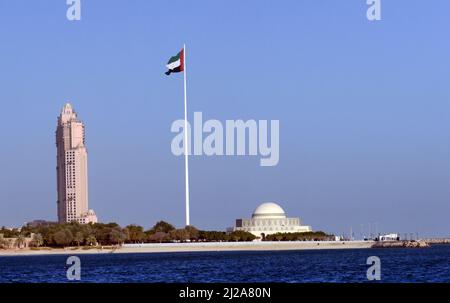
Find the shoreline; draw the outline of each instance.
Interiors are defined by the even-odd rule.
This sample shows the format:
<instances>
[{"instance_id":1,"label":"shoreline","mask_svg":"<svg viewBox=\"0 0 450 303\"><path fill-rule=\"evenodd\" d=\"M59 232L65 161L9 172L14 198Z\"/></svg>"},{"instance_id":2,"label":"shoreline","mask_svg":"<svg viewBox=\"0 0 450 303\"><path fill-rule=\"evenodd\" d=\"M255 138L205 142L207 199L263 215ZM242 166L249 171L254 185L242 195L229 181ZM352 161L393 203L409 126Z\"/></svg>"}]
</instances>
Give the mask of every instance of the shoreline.
<instances>
[{"instance_id":1,"label":"shoreline","mask_svg":"<svg viewBox=\"0 0 450 303\"><path fill-rule=\"evenodd\" d=\"M206 242L200 243L196 242L186 243L156 243L134 244L125 244L121 247L113 248L109 247L105 248L98 248L84 249L81 247L26 249L0 250L0 257L15 256L63 255L96 254L105 254L114 253L118 254L127 253L160 253L183 252L212 252L235 251L278 251L301 250L348 249L366 249L371 248L376 243L373 241L310 241L270 242Z\"/></svg>"}]
</instances>

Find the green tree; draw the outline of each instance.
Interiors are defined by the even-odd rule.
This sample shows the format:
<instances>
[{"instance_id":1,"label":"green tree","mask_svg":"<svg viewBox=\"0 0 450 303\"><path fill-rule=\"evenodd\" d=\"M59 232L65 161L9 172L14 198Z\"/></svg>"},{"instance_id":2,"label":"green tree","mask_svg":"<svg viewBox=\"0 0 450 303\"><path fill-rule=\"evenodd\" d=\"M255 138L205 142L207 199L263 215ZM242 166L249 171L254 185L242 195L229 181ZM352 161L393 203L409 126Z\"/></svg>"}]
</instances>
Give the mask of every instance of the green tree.
<instances>
[{"instance_id":1,"label":"green tree","mask_svg":"<svg viewBox=\"0 0 450 303\"><path fill-rule=\"evenodd\" d=\"M86 244L90 246L96 245L97 243L97 241L94 235L92 234L91 234L87 236L86 239Z\"/></svg>"},{"instance_id":2,"label":"green tree","mask_svg":"<svg viewBox=\"0 0 450 303\"><path fill-rule=\"evenodd\" d=\"M3 234L0 234L0 249L5 249L9 248L9 241L4 238Z\"/></svg>"},{"instance_id":3,"label":"green tree","mask_svg":"<svg viewBox=\"0 0 450 303\"><path fill-rule=\"evenodd\" d=\"M199 237L199 230L193 226L189 225L190 226L186 226L185 229L187 233L187 238L191 240L192 241L197 241Z\"/></svg>"},{"instance_id":4,"label":"green tree","mask_svg":"<svg viewBox=\"0 0 450 303\"><path fill-rule=\"evenodd\" d=\"M24 236L23 235L19 235L16 239L15 242L15 246L16 244L17 248L23 248L25 244L26 241Z\"/></svg>"},{"instance_id":5,"label":"green tree","mask_svg":"<svg viewBox=\"0 0 450 303\"><path fill-rule=\"evenodd\" d=\"M208 241L206 242L215 241L227 241L231 238L225 233L227 232L215 231L199 231L199 235L198 239L202 241Z\"/></svg>"},{"instance_id":6,"label":"green tree","mask_svg":"<svg viewBox=\"0 0 450 303\"><path fill-rule=\"evenodd\" d=\"M168 233L176 229L175 228L175 227L169 223L168 223L164 221L159 221L154 225L150 231L151 233L160 232Z\"/></svg>"},{"instance_id":7,"label":"green tree","mask_svg":"<svg viewBox=\"0 0 450 303\"><path fill-rule=\"evenodd\" d=\"M120 229L119 228L115 228L111 230L109 234L109 239L111 242L111 243L120 245L121 244L126 240L126 233Z\"/></svg>"},{"instance_id":8,"label":"green tree","mask_svg":"<svg viewBox=\"0 0 450 303\"><path fill-rule=\"evenodd\" d=\"M317 231L315 232L307 232L285 233L279 233L268 235L266 236L265 240L268 241L320 241L329 240L333 239L333 235L326 234L325 232L321 231Z\"/></svg>"},{"instance_id":9,"label":"green tree","mask_svg":"<svg viewBox=\"0 0 450 303\"><path fill-rule=\"evenodd\" d=\"M148 237L148 241L152 242L156 242L160 243L169 241L170 239L169 235L167 233L161 232L155 232L154 234L150 234Z\"/></svg>"},{"instance_id":10,"label":"green tree","mask_svg":"<svg viewBox=\"0 0 450 303\"><path fill-rule=\"evenodd\" d=\"M230 236L233 241L252 241L257 238L256 237L256 236L251 233L244 231L232 231L234 232L230 233Z\"/></svg>"},{"instance_id":11,"label":"green tree","mask_svg":"<svg viewBox=\"0 0 450 303\"><path fill-rule=\"evenodd\" d=\"M84 242L85 238L82 232L80 231L78 231L77 233L76 231L73 241L77 243L77 246L81 246L79 245Z\"/></svg>"},{"instance_id":12,"label":"green tree","mask_svg":"<svg viewBox=\"0 0 450 303\"><path fill-rule=\"evenodd\" d=\"M126 230L128 231L129 241L134 243L143 242L146 237L146 235L142 226L140 226L132 224L133 225L130 225L126 226Z\"/></svg>"},{"instance_id":13,"label":"green tree","mask_svg":"<svg viewBox=\"0 0 450 303\"><path fill-rule=\"evenodd\" d=\"M43 245L44 241L44 240L41 234L37 233L38 234L34 234L32 240L30 244L35 247L39 247Z\"/></svg>"},{"instance_id":14,"label":"green tree","mask_svg":"<svg viewBox=\"0 0 450 303\"><path fill-rule=\"evenodd\" d=\"M70 230L66 229L62 229L53 234L53 239L57 246L67 246L72 243L73 239L73 236Z\"/></svg>"},{"instance_id":15,"label":"green tree","mask_svg":"<svg viewBox=\"0 0 450 303\"><path fill-rule=\"evenodd\" d=\"M3 226L0 230L0 234L3 234L4 238L14 238L18 237L20 233L18 229L17 228L9 229L8 229Z\"/></svg>"},{"instance_id":16,"label":"green tree","mask_svg":"<svg viewBox=\"0 0 450 303\"><path fill-rule=\"evenodd\" d=\"M169 236L171 240L177 240L175 241L185 242L188 238L189 240L189 234L187 230L185 229L174 229L176 230L172 230L169 232Z\"/></svg>"},{"instance_id":17,"label":"green tree","mask_svg":"<svg viewBox=\"0 0 450 303\"><path fill-rule=\"evenodd\" d=\"M97 223L92 225L92 229L96 239L99 244L104 245L117 243L113 241L111 239L111 234L112 230L118 230L122 231L121 227L118 224L114 223L103 224L101 223ZM124 232L123 235L126 240L126 235Z\"/></svg>"}]
</instances>

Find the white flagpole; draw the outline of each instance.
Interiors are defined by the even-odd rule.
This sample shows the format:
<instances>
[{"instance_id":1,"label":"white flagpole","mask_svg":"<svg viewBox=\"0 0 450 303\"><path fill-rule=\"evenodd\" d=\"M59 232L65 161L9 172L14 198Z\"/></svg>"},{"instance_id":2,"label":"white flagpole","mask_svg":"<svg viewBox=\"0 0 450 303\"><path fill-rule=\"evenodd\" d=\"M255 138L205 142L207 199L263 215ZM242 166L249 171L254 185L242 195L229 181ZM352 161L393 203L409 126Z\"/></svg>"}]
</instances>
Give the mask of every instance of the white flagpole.
<instances>
[{"instance_id":1,"label":"white flagpole","mask_svg":"<svg viewBox=\"0 0 450 303\"><path fill-rule=\"evenodd\" d=\"M184 57L184 113L185 117L184 128L184 135L185 143L184 141L185 150L184 148L185 158L185 182L186 204L186 226L190 226L190 217L189 194L189 183L188 160L188 153L189 141L187 129L188 129L187 124L187 95L186 80L187 76L186 65L186 48L185 43L183 47Z\"/></svg>"}]
</instances>

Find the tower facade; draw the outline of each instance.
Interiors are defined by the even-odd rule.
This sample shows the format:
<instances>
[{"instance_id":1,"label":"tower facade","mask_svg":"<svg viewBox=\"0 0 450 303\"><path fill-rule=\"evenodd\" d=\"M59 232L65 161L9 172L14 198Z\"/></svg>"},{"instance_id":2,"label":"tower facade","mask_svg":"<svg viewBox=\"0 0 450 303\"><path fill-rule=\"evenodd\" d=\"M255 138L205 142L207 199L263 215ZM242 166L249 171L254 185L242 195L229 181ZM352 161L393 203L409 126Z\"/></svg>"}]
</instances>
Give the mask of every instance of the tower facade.
<instances>
[{"instance_id":1,"label":"tower facade","mask_svg":"<svg viewBox=\"0 0 450 303\"><path fill-rule=\"evenodd\" d=\"M93 210L89 210L88 205L88 173L87 152L85 144L85 127L83 122L77 119L77 115L70 103L64 105L58 120L56 135L57 159L57 188L58 198L57 202L58 222L65 223L75 221L84 224L97 222L97 218Z\"/></svg>"}]
</instances>

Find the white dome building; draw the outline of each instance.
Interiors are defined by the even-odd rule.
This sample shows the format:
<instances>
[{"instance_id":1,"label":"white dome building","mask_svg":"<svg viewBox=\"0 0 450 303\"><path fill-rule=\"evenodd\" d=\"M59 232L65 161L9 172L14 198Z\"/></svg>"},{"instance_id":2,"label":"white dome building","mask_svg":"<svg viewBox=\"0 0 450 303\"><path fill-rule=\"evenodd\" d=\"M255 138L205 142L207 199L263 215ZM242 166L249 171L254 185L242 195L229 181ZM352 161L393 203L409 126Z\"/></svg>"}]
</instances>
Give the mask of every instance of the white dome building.
<instances>
[{"instance_id":1,"label":"white dome building","mask_svg":"<svg viewBox=\"0 0 450 303\"><path fill-rule=\"evenodd\" d=\"M253 213L251 219L237 219L234 230L241 230L249 232L260 238L266 235L277 233L311 232L312 230L311 226L304 226L300 225L300 218L288 218L282 207L275 203L271 202L267 202L258 206Z\"/></svg>"},{"instance_id":2,"label":"white dome building","mask_svg":"<svg viewBox=\"0 0 450 303\"><path fill-rule=\"evenodd\" d=\"M284 210L278 204L270 202L269 202L261 204L257 207L253 213L252 218L286 218L286 216Z\"/></svg>"}]
</instances>

